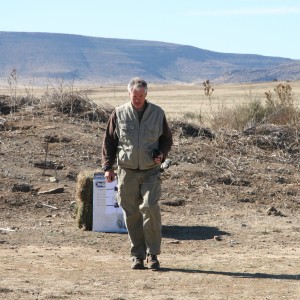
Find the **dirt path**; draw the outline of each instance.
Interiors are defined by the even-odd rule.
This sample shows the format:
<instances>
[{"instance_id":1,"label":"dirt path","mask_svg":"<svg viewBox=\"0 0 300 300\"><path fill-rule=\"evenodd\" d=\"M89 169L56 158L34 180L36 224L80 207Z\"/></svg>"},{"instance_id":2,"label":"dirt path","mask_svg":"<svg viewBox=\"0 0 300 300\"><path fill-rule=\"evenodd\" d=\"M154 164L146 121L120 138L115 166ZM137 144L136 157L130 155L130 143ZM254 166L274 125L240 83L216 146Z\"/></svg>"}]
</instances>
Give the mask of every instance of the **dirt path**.
<instances>
[{"instance_id":1,"label":"dirt path","mask_svg":"<svg viewBox=\"0 0 300 300\"><path fill-rule=\"evenodd\" d=\"M0 277L0 296L4 299L177 299L289 299L294 300L299 299L300 290L299 279L299 233L292 230L297 226L291 218L266 217L262 214L258 216L256 211L249 211L238 218L230 218L227 210L223 210L215 221L208 216L201 216L202 223L207 225L192 224L197 220L191 220L189 225L186 219L184 226L170 224L164 225L163 252L160 258L162 267L160 271L142 270L131 270L128 254L128 242L126 234L103 233L82 231L71 226L72 218L67 224L59 225L62 220L56 220L50 224L37 224L31 228L8 232L1 234L0 257L1 264ZM217 242L212 236L218 233L223 240ZM188 237L183 238L183 231ZM163 211L165 215L170 212Z\"/></svg>"}]
</instances>

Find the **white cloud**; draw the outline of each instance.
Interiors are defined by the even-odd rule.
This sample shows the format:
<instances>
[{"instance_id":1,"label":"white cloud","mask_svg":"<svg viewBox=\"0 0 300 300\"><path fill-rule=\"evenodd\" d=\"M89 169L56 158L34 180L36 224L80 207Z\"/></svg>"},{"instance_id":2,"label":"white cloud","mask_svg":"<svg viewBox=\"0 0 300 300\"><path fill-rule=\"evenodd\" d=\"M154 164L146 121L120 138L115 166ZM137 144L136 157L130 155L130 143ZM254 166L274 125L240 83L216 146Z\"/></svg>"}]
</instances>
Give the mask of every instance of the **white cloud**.
<instances>
[{"instance_id":1,"label":"white cloud","mask_svg":"<svg viewBox=\"0 0 300 300\"><path fill-rule=\"evenodd\" d=\"M229 16L238 15L236 16L245 15L278 15L295 14L299 14L300 12L300 6L295 6L297 7L284 7L262 8L236 9L226 10L196 11L186 12L185 15L192 16Z\"/></svg>"}]
</instances>

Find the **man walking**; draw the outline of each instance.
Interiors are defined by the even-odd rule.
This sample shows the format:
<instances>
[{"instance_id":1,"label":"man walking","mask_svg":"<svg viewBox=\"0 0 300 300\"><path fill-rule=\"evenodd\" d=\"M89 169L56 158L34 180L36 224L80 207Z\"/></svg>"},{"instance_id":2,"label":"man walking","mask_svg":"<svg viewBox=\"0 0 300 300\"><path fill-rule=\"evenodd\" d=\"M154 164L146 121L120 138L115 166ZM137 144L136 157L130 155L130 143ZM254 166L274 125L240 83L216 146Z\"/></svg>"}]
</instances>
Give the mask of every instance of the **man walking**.
<instances>
[{"instance_id":1,"label":"man walking","mask_svg":"<svg viewBox=\"0 0 300 300\"><path fill-rule=\"evenodd\" d=\"M145 259L149 269L159 269L160 265L157 256L161 251L161 216L158 202L161 195L160 165L165 160L173 142L171 131L168 125L164 111L158 106L146 100L147 92L147 83L139 78L133 78L128 85L130 101L114 110L109 119L104 137L102 149L102 167L105 172L105 177L108 182L114 181L115 176L113 165L116 159L118 168L118 201L124 212L126 224L131 245L132 269L143 269Z\"/></svg>"}]
</instances>

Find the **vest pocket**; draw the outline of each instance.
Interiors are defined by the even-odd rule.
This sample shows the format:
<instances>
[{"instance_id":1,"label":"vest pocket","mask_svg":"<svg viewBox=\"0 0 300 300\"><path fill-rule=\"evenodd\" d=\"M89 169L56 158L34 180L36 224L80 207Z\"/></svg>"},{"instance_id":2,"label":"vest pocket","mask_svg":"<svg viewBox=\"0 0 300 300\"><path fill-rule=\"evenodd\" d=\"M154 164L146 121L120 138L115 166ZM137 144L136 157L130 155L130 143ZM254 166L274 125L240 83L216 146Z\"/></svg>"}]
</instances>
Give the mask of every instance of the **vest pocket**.
<instances>
[{"instance_id":1,"label":"vest pocket","mask_svg":"<svg viewBox=\"0 0 300 300\"><path fill-rule=\"evenodd\" d=\"M126 123L122 123L119 125L120 133L120 138L123 139L125 138L125 140L131 139L130 138L133 134L134 130L135 126L134 128L134 123L132 122L128 122Z\"/></svg>"}]
</instances>

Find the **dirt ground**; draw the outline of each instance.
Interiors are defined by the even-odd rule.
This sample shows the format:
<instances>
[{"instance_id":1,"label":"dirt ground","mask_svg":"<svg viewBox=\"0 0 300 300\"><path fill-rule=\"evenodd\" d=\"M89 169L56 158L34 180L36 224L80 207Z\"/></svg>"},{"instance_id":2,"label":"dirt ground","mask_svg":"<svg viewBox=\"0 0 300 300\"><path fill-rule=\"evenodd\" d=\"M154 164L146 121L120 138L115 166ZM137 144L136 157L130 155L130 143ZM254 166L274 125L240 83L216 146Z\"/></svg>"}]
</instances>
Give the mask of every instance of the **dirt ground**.
<instances>
[{"instance_id":1,"label":"dirt ground","mask_svg":"<svg viewBox=\"0 0 300 300\"><path fill-rule=\"evenodd\" d=\"M194 137L194 129L181 124L171 124L174 135L174 146L170 154L171 166L162 174L163 196L161 200L163 227L163 238L160 271L130 270L129 243L126 234L95 232L79 229L76 222L76 177L80 171L96 169L100 163L101 142L105 123L93 122L60 114L49 108L41 110L23 110L8 116L2 115L6 120L0 131L0 299L213 299L300 299L300 219L299 215L300 199L300 159L296 133L284 128L276 128L263 132L232 133L220 130L211 138L200 130ZM47 169L40 167L46 162Z\"/></svg>"}]
</instances>

